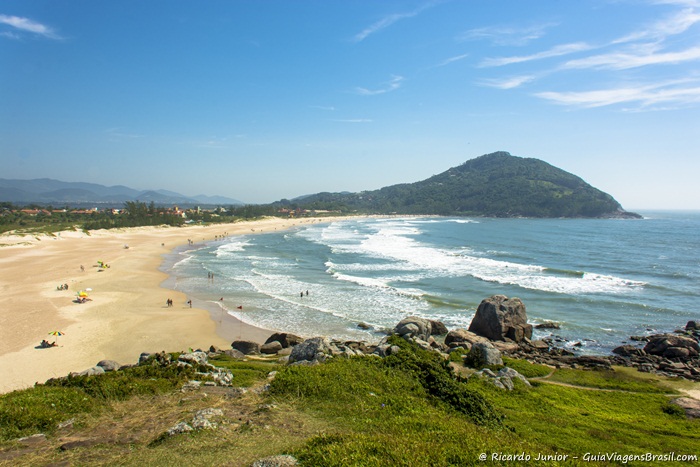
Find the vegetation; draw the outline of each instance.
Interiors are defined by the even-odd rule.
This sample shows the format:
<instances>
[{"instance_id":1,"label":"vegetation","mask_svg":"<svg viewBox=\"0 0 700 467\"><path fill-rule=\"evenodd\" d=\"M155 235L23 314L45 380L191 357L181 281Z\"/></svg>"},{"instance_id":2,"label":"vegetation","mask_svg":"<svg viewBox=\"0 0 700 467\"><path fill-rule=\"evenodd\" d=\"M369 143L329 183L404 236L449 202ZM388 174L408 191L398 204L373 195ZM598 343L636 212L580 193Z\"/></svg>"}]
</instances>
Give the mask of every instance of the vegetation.
<instances>
[{"instance_id":1,"label":"vegetation","mask_svg":"<svg viewBox=\"0 0 700 467\"><path fill-rule=\"evenodd\" d=\"M50 234L67 230L93 230L158 225L181 226L187 222L204 223L228 223L244 220L258 219L267 216L285 216L289 214L280 214L277 207L270 205L257 205L231 206L214 211L188 210L184 218L181 212L153 204L135 201L125 203L121 209L85 210L72 209L68 206L58 208L36 205L18 206L5 202L0 202L0 232L15 231L21 234Z\"/></svg>"},{"instance_id":2,"label":"vegetation","mask_svg":"<svg viewBox=\"0 0 700 467\"><path fill-rule=\"evenodd\" d=\"M480 455L487 452L489 465L513 465L508 459L493 460L491 453L570 456L562 465L584 465L584 453L652 454L696 454L700 439L699 421L686 419L681 410L669 403L669 384L665 379L618 369L614 371L558 370L508 358L504 363L534 377L532 388L518 383L514 391L505 391L477 378L463 380L452 375L447 364L436 354L427 352L399 340L391 341L402 350L386 359L359 357L334 359L320 366L280 366L273 360L237 361L224 356L211 360L215 365L231 369L237 386L261 387L268 382L268 371L279 370L267 393L252 392L234 397L223 388L205 388L202 392L182 393L178 389L186 380L196 377L194 369L145 365L103 375L52 380L37 387L0 396L0 442L0 465L43 465L48 463L142 465L249 465L257 458L286 452L298 458L302 465L325 466L457 466L477 464ZM189 421L197 410L216 406L225 412L216 430L202 430L175 436L164 435L166 430L180 421ZM13 439L39 432L49 434L48 440L35 448L21 448ZM64 451L57 448L68 439L98 440L84 447ZM72 427L56 432L58 424L72 418ZM671 461L652 465L674 465Z\"/></svg>"},{"instance_id":3,"label":"vegetation","mask_svg":"<svg viewBox=\"0 0 700 467\"><path fill-rule=\"evenodd\" d=\"M470 215L496 217L594 217L619 215L621 205L609 195L591 186L578 177L537 159L515 157L503 151L478 157L448 171L416 183L394 185L377 190L358 193L321 193L298 200L297 206L309 209L339 210L345 212L452 215Z\"/></svg>"}]
</instances>

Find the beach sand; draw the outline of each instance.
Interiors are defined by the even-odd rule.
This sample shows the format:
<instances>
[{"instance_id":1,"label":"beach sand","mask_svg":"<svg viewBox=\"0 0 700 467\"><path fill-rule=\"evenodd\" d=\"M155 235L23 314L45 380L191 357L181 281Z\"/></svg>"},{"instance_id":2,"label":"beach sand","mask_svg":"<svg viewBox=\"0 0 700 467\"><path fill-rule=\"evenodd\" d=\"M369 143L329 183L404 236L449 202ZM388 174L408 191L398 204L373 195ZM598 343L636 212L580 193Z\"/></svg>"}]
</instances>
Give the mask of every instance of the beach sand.
<instances>
[{"instance_id":1,"label":"beach sand","mask_svg":"<svg viewBox=\"0 0 700 467\"><path fill-rule=\"evenodd\" d=\"M136 363L141 352L178 351L193 348L207 348L211 345L229 349L232 338L262 342L274 331L261 329L238 322L235 326L217 327L208 310L188 306L186 295L161 287L168 275L158 270L166 253L190 240L196 243L211 240L216 236L281 230L319 219L282 219L273 218L258 221L204 226L172 227L145 227L85 232L70 231L36 237L0 235L0 365L0 393L32 386L34 383L88 369L104 359L115 360L121 364ZM89 301L81 304L74 302L77 292L90 288ZM59 347L37 348L42 339L56 340ZM110 268L98 268L98 260L108 264ZM68 284L68 290L56 290L60 284ZM173 299L174 307L166 307L167 298ZM60 330L64 335L57 337L48 334Z\"/></svg>"}]
</instances>

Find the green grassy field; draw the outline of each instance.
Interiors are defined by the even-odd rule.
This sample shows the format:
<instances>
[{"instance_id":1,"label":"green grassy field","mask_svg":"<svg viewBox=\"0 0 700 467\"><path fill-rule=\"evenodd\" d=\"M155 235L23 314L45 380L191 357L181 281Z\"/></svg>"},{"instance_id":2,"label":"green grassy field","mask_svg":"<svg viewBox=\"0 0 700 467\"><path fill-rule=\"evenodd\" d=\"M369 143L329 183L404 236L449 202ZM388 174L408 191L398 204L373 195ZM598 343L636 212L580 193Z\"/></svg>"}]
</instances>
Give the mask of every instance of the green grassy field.
<instances>
[{"instance_id":1,"label":"green grassy field","mask_svg":"<svg viewBox=\"0 0 700 467\"><path fill-rule=\"evenodd\" d=\"M668 401L677 396L674 381L620 369L612 371L556 370L511 359L504 362L532 378L532 388L518 381L514 391L501 390L481 379L455 377L449 365L438 356L397 341L402 351L384 359L369 357L339 358L317 366L280 366L275 360L237 361L221 356L212 362L233 371L235 386L250 388L245 393L224 388L205 388L191 393L178 391L185 381L196 376L192 370L145 366L96 377L74 378L0 396L0 465L42 465L52 463L85 465L249 465L258 458L289 452L307 466L456 466L483 464L479 456L486 455L488 465L515 465L509 456L553 456L544 465L591 465L583 456L592 455L700 454L700 421L690 420ZM197 409L219 407L225 415L216 419L219 428L169 436L163 434L179 421L190 421ZM45 442L27 447L15 439L36 433L48 434ZM627 465L693 465L687 462L631 462ZM71 440L88 440L84 446L66 450L58 448ZM595 461L593 465L620 465L619 460ZM72 418L69 428L58 428L58 424ZM269 371L279 371L270 383Z\"/></svg>"}]
</instances>

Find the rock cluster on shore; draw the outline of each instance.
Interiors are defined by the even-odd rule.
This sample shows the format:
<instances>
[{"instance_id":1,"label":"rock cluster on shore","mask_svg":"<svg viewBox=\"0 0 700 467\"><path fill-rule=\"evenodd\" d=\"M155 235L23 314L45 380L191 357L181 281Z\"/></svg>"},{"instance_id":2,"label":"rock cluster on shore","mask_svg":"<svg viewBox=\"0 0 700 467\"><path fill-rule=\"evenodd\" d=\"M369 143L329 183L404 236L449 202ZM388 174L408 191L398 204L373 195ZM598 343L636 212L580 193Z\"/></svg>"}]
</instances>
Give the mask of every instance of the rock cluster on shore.
<instances>
[{"instance_id":1,"label":"rock cluster on shore","mask_svg":"<svg viewBox=\"0 0 700 467\"><path fill-rule=\"evenodd\" d=\"M528 324L525 306L520 299L496 295L482 301L469 328L448 330L442 322L412 316L404 319L387 333L397 335L425 349L443 353L446 359L450 353L457 351L465 352L465 364L477 368L502 364L501 354L556 368L609 368L613 365L634 367L643 372L700 381L700 321L689 321L684 329L671 334L660 334L643 337L631 336L631 341L642 342L645 346L625 344L614 349L611 356L577 355L572 351L554 346L552 340L532 340L532 325ZM209 364L206 357L222 353L242 359L249 355L279 356L280 362L296 365L306 365L322 363L332 357L370 356L385 357L399 350L397 346L391 346L386 337L376 344L359 341L342 341L321 337L306 339L290 333L273 333L263 344L250 341L239 340L232 342L231 349L222 350L211 347L208 352L199 351L181 354L176 362L170 362L170 354L142 354L139 362L152 361L165 365L172 363L183 365L198 364L208 368L205 385L232 385L232 375ZM119 363L104 359L95 366L75 375L96 375L120 369ZM543 328L557 329L560 325L546 322Z\"/></svg>"}]
</instances>

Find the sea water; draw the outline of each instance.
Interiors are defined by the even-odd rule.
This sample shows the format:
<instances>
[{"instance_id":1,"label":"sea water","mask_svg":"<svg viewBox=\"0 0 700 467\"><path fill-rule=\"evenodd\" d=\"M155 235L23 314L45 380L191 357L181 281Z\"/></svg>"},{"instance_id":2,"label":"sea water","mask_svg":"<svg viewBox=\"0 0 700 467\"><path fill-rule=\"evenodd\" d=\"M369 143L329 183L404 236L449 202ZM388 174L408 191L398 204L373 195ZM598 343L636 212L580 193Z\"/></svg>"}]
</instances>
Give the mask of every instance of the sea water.
<instances>
[{"instance_id":1,"label":"sea water","mask_svg":"<svg viewBox=\"0 0 700 467\"><path fill-rule=\"evenodd\" d=\"M382 329L391 328L405 316L414 315L442 321L450 328L467 328L482 299L497 294L523 299L530 323L559 322L559 330L536 330L535 338L551 337L584 353L606 353L632 336L671 331L700 316L700 213L649 212L640 220L562 219L424 218L349 219L327 223L302 224L290 230L213 239L175 251L166 266L172 276L169 285L194 299L217 305L219 321L230 315L256 326L307 336L321 336L379 341ZM370 329L357 327L361 322Z\"/></svg>"}]
</instances>

